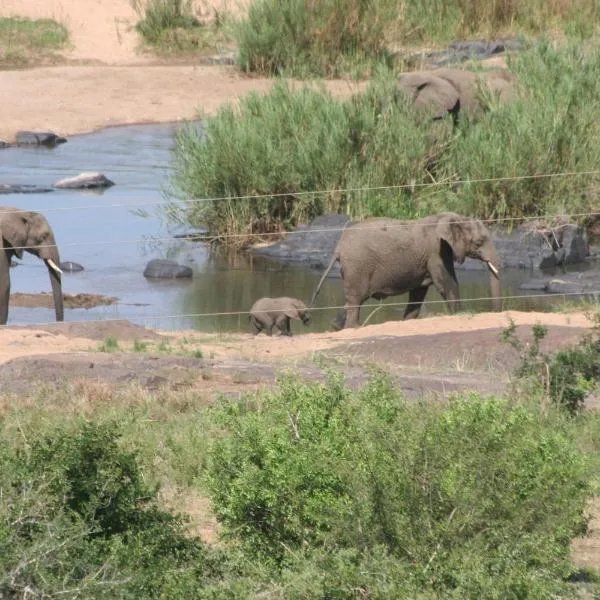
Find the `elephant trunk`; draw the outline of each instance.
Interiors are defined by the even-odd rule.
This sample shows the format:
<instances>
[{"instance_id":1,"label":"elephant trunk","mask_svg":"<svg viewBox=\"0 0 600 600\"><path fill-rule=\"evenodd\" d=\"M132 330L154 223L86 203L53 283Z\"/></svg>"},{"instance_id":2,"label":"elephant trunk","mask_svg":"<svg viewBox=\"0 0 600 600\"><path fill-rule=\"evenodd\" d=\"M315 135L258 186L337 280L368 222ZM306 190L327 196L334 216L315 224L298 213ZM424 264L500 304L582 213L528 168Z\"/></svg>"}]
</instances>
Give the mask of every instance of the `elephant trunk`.
<instances>
[{"instance_id":1,"label":"elephant trunk","mask_svg":"<svg viewBox=\"0 0 600 600\"><path fill-rule=\"evenodd\" d=\"M57 321L64 321L64 312L62 288L61 276L62 272L59 267L60 262L58 250L55 246L46 248L42 255L39 256L44 260L47 267L50 279L53 295L56 318Z\"/></svg>"}]
</instances>

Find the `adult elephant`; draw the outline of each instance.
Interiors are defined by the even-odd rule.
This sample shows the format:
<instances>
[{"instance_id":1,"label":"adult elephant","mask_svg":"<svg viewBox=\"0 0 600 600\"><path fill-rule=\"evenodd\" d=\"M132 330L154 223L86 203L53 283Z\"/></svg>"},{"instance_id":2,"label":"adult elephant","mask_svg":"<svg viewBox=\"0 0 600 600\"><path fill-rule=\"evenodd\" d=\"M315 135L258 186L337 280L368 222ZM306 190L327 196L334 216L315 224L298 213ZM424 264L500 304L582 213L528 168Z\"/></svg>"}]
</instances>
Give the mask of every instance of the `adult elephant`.
<instances>
[{"instance_id":1,"label":"adult elephant","mask_svg":"<svg viewBox=\"0 0 600 600\"><path fill-rule=\"evenodd\" d=\"M499 271L500 263L490 233L481 221L464 217L455 213L447 212L417 220L405 221L388 218L371 218L349 226L342 234L329 264L318 284L311 301L312 307L325 279L337 260L340 264L345 297L345 308L338 314L336 328L359 326L360 305L369 298L380 299L408 292L409 301L402 319L416 318L419 314L429 286L434 285L453 313L460 307L459 288L454 267L454 261L461 263L468 257L480 260L486 263L490 271L490 286L495 310L501 309Z\"/></svg>"},{"instance_id":2,"label":"adult elephant","mask_svg":"<svg viewBox=\"0 0 600 600\"><path fill-rule=\"evenodd\" d=\"M481 92L486 92L496 96L500 102L507 102L515 98L516 92L510 72L500 70L477 73L463 69L455 68L441 68L404 74L399 80L395 94L396 99L402 96L411 101L415 108L433 119L439 119L449 112L456 123L459 113L472 118L480 116L484 108L482 101Z\"/></svg>"},{"instance_id":3,"label":"adult elephant","mask_svg":"<svg viewBox=\"0 0 600 600\"><path fill-rule=\"evenodd\" d=\"M8 317L10 290L10 263L13 256L21 258L24 250L45 261L48 270L53 293L56 317L56 321L63 321L64 317L63 301L59 253L53 232L45 217L39 213L28 211L12 207L0 207L0 231L2 242L2 252L0 252L0 324L6 324Z\"/></svg>"}]
</instances>

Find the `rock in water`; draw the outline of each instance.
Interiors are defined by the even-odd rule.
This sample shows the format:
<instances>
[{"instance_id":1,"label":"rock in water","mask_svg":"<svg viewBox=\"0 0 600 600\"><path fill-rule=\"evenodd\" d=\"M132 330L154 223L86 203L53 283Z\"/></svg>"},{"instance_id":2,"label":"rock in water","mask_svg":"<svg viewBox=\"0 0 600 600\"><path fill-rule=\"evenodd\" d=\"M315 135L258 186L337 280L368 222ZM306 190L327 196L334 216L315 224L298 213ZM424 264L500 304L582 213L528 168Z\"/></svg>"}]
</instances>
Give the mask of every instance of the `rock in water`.
<instances>
[{"instance_id":1,"label":"rock in water","mask_svg":"<svg viewBox=\"0 0 600 600\"><path fill-rule=\"evenodd\" d=\"M26 184L18 185L20 184L0 184L0 194L14 194L21 193L25 194L30 193L45 193L55 191L51 188L39 187L34 185Z\"/></svg>"},{"instance_id":2,"label":"rock in water","mask_svg":"<svg viewBox=\"0 0 600 600\"><path fill-rule=\"evenodd\" d=\"M84 270L84 267L80 264L75 262L69 261L64 261L59 264L60 269L64 272L79 272Z\"/></svg>"},{"instance_id":3,"label":"rock in water","mask_svg":"<svg viewBox=\"0 0 600 600\"><path fill-rule=\"evenodd\" d=\"M40 145L49 147L53 147L59 144L65 143L67 142L66 138L59 136L52 132L43 132L19 131L16 135L16 145L20 146L25 145Z\"/></svg>"},{"instance_id":4,"label":"rock in water","mask_svg":"<svg viewBox=\"0 0 600 600\"><path fill-rule=\"evenodd\" d=\"M114 185L114 182L106 178L103 174L96 172L84 172L76 176L60 180L55 183L55 188L68 189L81 189L106 188Z\"/></svg>"},{"instance_id":5,"label":"rock in water","mask_svg":"<svg viewBox=\"0 0 600 600\"><path fill-rule=\"evenodd\" d=\"M144 277L151 278L191 278L193 275L193 271L190 267L178 264L177 262L167 259L154 259L149 261L143 273Z\"/></svg>"}]
</instances>

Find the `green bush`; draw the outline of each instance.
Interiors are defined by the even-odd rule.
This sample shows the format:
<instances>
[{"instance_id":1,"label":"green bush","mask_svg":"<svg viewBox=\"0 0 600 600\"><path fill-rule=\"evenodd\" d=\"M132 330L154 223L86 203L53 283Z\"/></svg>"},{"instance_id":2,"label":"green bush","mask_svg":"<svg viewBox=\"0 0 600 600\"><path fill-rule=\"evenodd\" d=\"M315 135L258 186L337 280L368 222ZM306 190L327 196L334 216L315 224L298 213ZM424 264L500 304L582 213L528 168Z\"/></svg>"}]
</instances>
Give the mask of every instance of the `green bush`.
<instances>
[{"instance_id":1,"label":"green bush","mask_svg":"<svg viewBox=\"0 0 600 600\"><path fill-rule=\"evenodd\" d=\"M506 400L486 399L474 395L452 400L447 406L403 401L387 378L376 374L368 386L356 394L347 389L339 377L332 377L326 386L284 380L279 391L253 401L226 402L217 413L224 435L214 443L209 464L209 481L214 507L228 537L238 541L249 556L260 557L274 565L280 577L302 590L308 579L314 583L314 597L353 598L360 588L365 596L384 597L384 590L413 590L403 597L454 597L458 598L547 597L565 590L564 578L569 572L569 541L584 529L584 504L588 493L588 464L578 447L572 429L558 414L545 418L535 406L522 406ZM284 597L306 597L286 593Z\"/></svg>"},{"instance_id":2,"label":"green bush","mask_svg":"<svg viewBox=\"0 0 600 600\"><path fill-rule=\"evenodd\" d=\"M541 352L540 344L547 333L547 328L539 324L533 326L533 342L526 347L516 334L516 326L512 319L509 325L501 334L501 339L511 345L520 355L521 361L515 372L516 381L531 385L557 405L565 409L571 415L575 415L582 410L586 396L598 388L600 381L600 311L594 315L594 326L591 333L585 335L577 345L549 355Z\"/></svg>"},{"instance_id":3,"label":"green bush","mask_svg":"<svg viewBox=\"0 0 600 600\"><path fill-rule=\"evenodd\" d=\"M120 449L118 429L112 424L98 425L91 423L71 429L66 427L34 440L30 445L14 449L4 445L0 458L0 486L3 492L0 508L0 593L7 597L47 597L57 595L68 597L125 598L173 597L176 593L193 592L214 570L200 540L186 537L182 518L157 507L155 490L144 484L135 455Z\"/></svg>"}]
</instances>

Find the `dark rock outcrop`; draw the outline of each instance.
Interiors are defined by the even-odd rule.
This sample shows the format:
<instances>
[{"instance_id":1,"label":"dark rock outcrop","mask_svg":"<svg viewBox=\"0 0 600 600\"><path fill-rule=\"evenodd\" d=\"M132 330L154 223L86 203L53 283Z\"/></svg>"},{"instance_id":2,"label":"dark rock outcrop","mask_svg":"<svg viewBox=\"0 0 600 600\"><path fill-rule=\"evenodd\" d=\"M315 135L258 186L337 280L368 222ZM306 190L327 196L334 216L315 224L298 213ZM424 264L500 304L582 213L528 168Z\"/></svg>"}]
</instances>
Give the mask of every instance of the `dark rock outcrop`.
<instances>
[{"instance_id":1,"label":"dark rock outcrop","mask_svg":"<svg viewBox=\"0 0 600 600\"><path fill-rule=\"evenodd\" d=\"M587 295L600 296L600 273L597 269L578 273L568 273L550 277L534 278L520 285L520 289L530 291L538 291L551 294Z\"/></svg>"},{"instance_id":2,"label":"dark rock outcrop","mask_svg":"<svg viewBox=\"0 0 600 600\"><path fill-rule=\"evenodd\" d=\"M526 226L516 228L511 232L497 228L491 230L502 268L548 269L560 266L586 262L589 252L589 247L584 227L573 224L564 224L552 229L536 230ZM273 258L283 262L304 262L311 268L321 271L328 265L336 245L344 228L352 222L347 215L335 214L328 214L316 218L308 225L299 226L296 231L289 233L286 238L269 246L253 248L251 252ZM462 265L456 264L456 269L487 269L486 265L480 261L467 258ZM331 272L333 277L339 276L339 267L337 264Z\"/></svg>"},{"instance_id":3,"label":"dark rock outcrop","mask_svg":"<svg viewBox=\"0 0 600 600\"><path fill-rule=\"evenodd\" d=\"M589 252L589 247L584 227L573 224L564 224L556 228L540 230L532 230L524 226L518 227L511 233L495 231L494 236L495 245L502 262L503 267L543 269L550 269L558 266L581 263L585 262Z\"/></svg>"},{"instance_id":4,"label":"dark rock outcrop","mask_svg":"<svg viewBox=\"0 0 600 600\"><path fill-rule=\"evenodd\" d=\"M497 56L509 51L520 51L525 49L525 44L519 40L513 39L500 39L491 41L481 40L457 41L452 43L445 49L437 51L416 53L404 58L407 65L413 67L425 65L437 66L441 67L446 65L463 63L468 60L482 60Z\"/></svg>"},{"instance_id":5,"label":"dark rock outcrop","mask_svg":"<svg viewBox=\"0 0 600 600\"><path fill-rule=\"evenodd\" d=\"M290 232L284 239L269 246L254 248L251 252L271 257L286 262L305 262L309 267L320 270L324 269L328 264L339 239L345 227L352 223L348 215L338 214L327 214L315 218L310 224L299 226L294 232ZM340 274L336 264L336 271L332 270L332 275Z\"/></svg>"},{"instance_id":6,"label":"dark rock outcrop","mask_svg":"<svg viewBox=\"0 0 600 600\"><path fill-rule=\"evenodd\" d=\"M34 185L24 184L0 184L0 195L5 194L16 194L20 193L24 194L31 193L45 193L54 191L52 188L40 187Z\"/></svg>"},{"instance_id":7,"label":"dark rock outcrop","mask_svg":"<svg viewBox=\"0 0 600 600\"><path fill-rule=\"evenodd\" d=\"M97 172L85 172L73 177L61 179L55 183L55 188L66 189L87 189L106 188L114 185L114 182L106 178L105 175Z\"/></svg>"},{"instance_id":8,"label":"dark rock outcrop","mask_svg":"<svg viewBox=\"0 0 600 600\"><path fill-rule=\"evenodd\" d=\"M59 144L65 143L67 142L66 138L58 136L58 135L52 132L19 131L16 135L16 146L39 146L54 147Z\"/></svg>"},{"instance_id":9,"label":"dark rock outcrop","mask_svg":"<svg viewBox=\"0 0 600 600\"><path fill-rule=\"evenodd\" d=\"M180 278L189 278L193 277L193 271L190 267L179 264L175 261L167 259L154 259L148 262L143 273L144 277L149 278L161 278L165 279Z\"/></svg>"}]
</instances>

